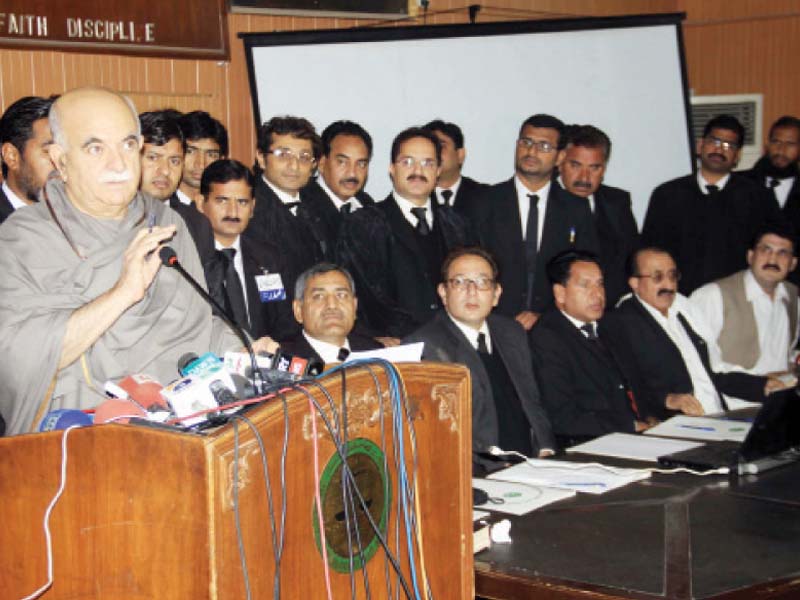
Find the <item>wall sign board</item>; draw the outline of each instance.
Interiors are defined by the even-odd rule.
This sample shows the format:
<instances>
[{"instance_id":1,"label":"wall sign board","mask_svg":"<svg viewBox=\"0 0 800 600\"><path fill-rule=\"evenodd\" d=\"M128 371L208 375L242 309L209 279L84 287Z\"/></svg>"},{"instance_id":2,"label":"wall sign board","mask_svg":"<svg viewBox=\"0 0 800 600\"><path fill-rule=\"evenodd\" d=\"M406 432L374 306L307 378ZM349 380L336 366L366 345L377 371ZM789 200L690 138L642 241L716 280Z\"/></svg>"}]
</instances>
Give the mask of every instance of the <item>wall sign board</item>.
<instances>
[{"instance_id":1,"label":"wall sign board","mask_svg":"<svg viewBox=\"0 0 800 600\"><path fill-rule=\"evenodd\" d=\"M306 16L341 16L351 18L375 18L402 17L409 14L409 0L371 0L367 2L360 0L230 0L230 12L239 13L288 14Z\"/></svg>"}]
</instances>

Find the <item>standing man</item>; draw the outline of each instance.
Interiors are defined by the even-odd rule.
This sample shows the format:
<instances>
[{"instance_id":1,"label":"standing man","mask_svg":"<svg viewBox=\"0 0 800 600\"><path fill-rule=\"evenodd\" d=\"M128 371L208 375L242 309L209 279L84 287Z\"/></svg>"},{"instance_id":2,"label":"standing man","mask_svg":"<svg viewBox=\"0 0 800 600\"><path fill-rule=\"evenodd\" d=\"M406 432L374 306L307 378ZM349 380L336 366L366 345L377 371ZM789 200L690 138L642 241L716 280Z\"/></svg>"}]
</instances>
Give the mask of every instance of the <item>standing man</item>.
<instances>
[{"instance_id":1,"label":"standing man","mask_svg":"<svg viewBox=\"0 0 800 600\"><path fill-rule=\"evenodd\" d=\"M705 283L727 276L746 267L745 257L752 238L764 226L780 218L774 202L767 196L766 189L740 174L732 172L739 160L745 133L744 128L737 119L729 115L721 115L710 120L705 126L702 138L697 144L700 166L696 175L687 175L661 184L653 191L642 230L641 245L663 248L673 257L682 276L679 286L680 293L687 295Z\"/></svg>"},{"instance_id":2,"label":"standing man","mask_svg":"<svg viewBox=\"0 0 800 600\"><path fill-rule=\"evenodd\" d=\"M228 153L228 135L226 129L220 122L204 111L194 111L180 116L179 125L183 133L185 149L182 178L177 193L179 201L186 205L192 205L199 191L203 171L210 164L218 159L226 157Z\"/></svg>"},{"instance_id":3,"label":"standing man","mask_svg":"<svg viewBox=\"0 0 800 600\"><path fill-rule=\"evenodd\" d=\"M493 259L485 250L478 248L461 248L450 252L442 266L442 280L437 289L444 307L432 320L405 339L405 343L424 342L423 359L463 364L469 368L472 378L472 432L474 453L486 452L490 445L519 452L527 456L551 454L556 446L548 419L540 403L539 390L533 373L530 353L524 331L520 325L508 317L491 313L503 292L497 281L497 267Z\"/></svg>"},{"instance_id":4,"label":"standing man","mask_svg":"<svg viewBox=\"0 0 800 600\"><path fill-rule=\"evenodd\" d=\"M0 224L16 209L37 202L39 193L54 167L49 155L49 147L52 142L52 136L47 117L53 100L30 96L19 99L10 106L0 119L0 155L2 159L3 184L0 190Z\"/></svg>"},{"instance_id":5,"label":"standing man","mask_svg":"<svg viewBox=\"0 0 800 600\"><path fill-rule=\"evenodd\" d=\"M401 338L431 319L440 307L440 300L436 293L442 262L450 250L470 242L468 221L448 207L435 205L430 199L440 168L440 146L438 138L425 128L411 127L397 135L392 144L389 172L393 183L393 191L383 202L358 211L343 223L338 249L342 262L354 276L361 298L360 309L367 327L378 337Z\"/></svg>"},{"instance_id":6,"label":"standing man","mask_svg":"<svg viewBox=\"0 0 800 600\"><path fill-rule=\"evenodd\" d=\"M600 262L603 270L607 305L613 307L621 296L628 291L625 271L627 258L637 245L638 231L631 207L631 197L628 191L605 185L603 181L611 151L611 141L603 131L591 125L576 125L568 128L565 141L566 146L559 163L558 185L577 196L586 199L592 214L596 230Z\"/></svg>"},{"instance_id":7,"label":"standing man","mask_svg":"<svg viewBox=\"0 0 800 600\"><path fill-rule=\"evenodd\" d=\"M210 293L235 321L254 338L266 336L279 340L296 333L297 329L283 281L284 277L278 249L266 240L254 240L242 235L251 220L255 203L253 192L254 179L252 173L239 161L228 159L213 162L204 170L196 209L206 217L213 231L216 255L203 264Z\"/></svg>"},{"instance_id":8,"label":"standing man","mask_svg":"<svg viewBox=\"0 0 800 600\"><path fill-rule=\"evenodd\" d=\"M497 308L500 313L516 318L527 331L534 325L541 312L552 304L552 289L546 277L546 264L555 255L572 247L594 251L596 247L596 238L591 213L585 200L575 196L552 182L554 169L558 161L563 123L552 115L537 114L530 117L522 124L516 144L515 159L515 176L508 181L489 187L475 209L481 242L496 257L500 271L500 281L504 291Z\"/></svg>"},{"instance_id":9,"label":"standing man","mask_svg":"<svg viewBox=\"0 0 800 600\"><path fill-rule=\"evenodd\" d=\"M328 258L332 258L343 217L360 208L374 204L374 200L364 190L369 172L369 165L372 155L372 139L366 130L358 124L350 121L336 121L328 126L321 134L322 154L319 160L319 174L301 190L304 204L311 213L319 217L324 228Z\"/></svg>"}]
</instances>

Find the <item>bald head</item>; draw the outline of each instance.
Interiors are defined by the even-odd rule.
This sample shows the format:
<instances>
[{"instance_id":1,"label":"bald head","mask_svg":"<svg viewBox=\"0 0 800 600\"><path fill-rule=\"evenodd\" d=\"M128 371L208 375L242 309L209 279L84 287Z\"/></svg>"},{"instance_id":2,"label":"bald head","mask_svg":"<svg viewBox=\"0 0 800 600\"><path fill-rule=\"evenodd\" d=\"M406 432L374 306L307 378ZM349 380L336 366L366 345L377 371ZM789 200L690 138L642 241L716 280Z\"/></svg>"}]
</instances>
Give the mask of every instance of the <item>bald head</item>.
<instances>
[{"instance_id":1,"label":"bald head","mask_svg":"<svg viewBox=\"0 0 800 600\"><path fill-rule=\"evenodd\" d=\"M69 200L80 210L95 217L118 219L124 215L137 190L140 177L139 153L141 146L140 123L135 109L127 98L112 91L99 88L81 88L62 95L52 106L49 117L54 142L50 148L50 155L64 182Z\"/></svg>"}]
</instances>

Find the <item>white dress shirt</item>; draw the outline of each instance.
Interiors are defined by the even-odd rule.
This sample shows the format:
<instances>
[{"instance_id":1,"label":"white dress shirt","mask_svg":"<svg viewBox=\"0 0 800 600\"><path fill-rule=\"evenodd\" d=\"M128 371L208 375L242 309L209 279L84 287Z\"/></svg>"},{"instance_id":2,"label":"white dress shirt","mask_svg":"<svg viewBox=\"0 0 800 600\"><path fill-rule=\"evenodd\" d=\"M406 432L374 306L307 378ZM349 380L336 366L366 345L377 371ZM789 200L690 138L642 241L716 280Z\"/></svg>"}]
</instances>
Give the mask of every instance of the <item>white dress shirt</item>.
<instances>
[{"instance_id":1,"label":"white dress shirt","mask_svg":"<svg viewBox=\"0 0 800 600\"><path fill-rule=\"evenodd\" d=\"M301 201L300 200L300 196L298 191L294 196L282 190L274 185L262 174L262 179L277 196L283 204L287 204ZM294 206L289 209L295 217L297 213L297 206Z\"/></svg>"},{"instance_id":2,"label":"white dress shirt","mask_svg":"<svg viewBox=\"0 0 800 600\"><path fill-rule=\"evenodd\" d=\"M773 188L774 192L780 207L783 208L787 202L788 196L795 181L795 177L787 177L789 178L777 179L778 185ZM767 187L770 187L770 183L776 178L768 177L766 179Z\"/></svg>"},{"instance_id":3,"label":"white dress shirt","mask_svg":"<svg viewBox=\"0 0 800 600\"><path fill-rule=\"evenodd\" d=\"M797 339L798 332L789 332L789 320L784 302L788 300L788 294L784 282L778 285L773 299L764 291L753 276L752 272L749 268L744 276L745 296L752 305L758 332L759 359L751 369L723 362L718 346L712 354L716 362L712 361L712 367L716 370L726 371L737 370L757 375L764 375L771 372L786 370L792 355L792 341ZM718 340L723 328L723 300L719 284L711 282L694 291L690 298L691 304L702 316L707 325L712 340Z\"/></svg>"},{"instance_id":4,"label":"white dress shirt","mask_svg":"<svg viewBox=\"0 0 800 600\"><path fill-rule=\"evenodd\" d=\"M224 246L215 239L215 246L216 250L222 250L226 248L233 248L237 251L234 257L234 267L240 280L244 297L245 309L249 318L249 310L247 288L243 265L243 260L241 246L241 237L237 236L236 240L229 246Z\"/></svg>"},{"instance_id":5,"label":"white dress shirt","mask_svg":"<svg viewBox=\"0 0 800 600\"><path fill-rule=\"evenodd\" d=\"M24 207L29 205L25 202L14 193L5 181L2 184L2 189L13 208L15 210Z\"/></svg>"},{"instance_id":6,"label":"white dress shirt","mask_svg":"<svg viewBox=\"0 0 800 600\"><path fill-rule=\"evenodd\" d=\"M730 173L726 175L714 184L709 183L702 175L698 168L697 177L697 181L699 186L702 193L706 195L709 193L707 189L707 185L715 185L719 191L723 190L730 178Z\"/></svg>"},{"instance_id":7,"label":"white dress shirt","mask_svg":"<svg viewBox=\"0 0 800 600\"><path fill-rule=\"evenodd\" d=\"M641 303L658 324L662 327L679 350L690 377L693 388L693 394L701 404L705 414L720 413L723 409L715 388L690 337L678 319L678 313L681 313L695 332L706 340L708 339L703 328L696 325L696 319L691 318L691 308L686 297L676 293L675 299L666 317L662 313L639 298Z\"/></svg>"},{"instance_id":8,"label":"white dress shirt","mask_svg":"<svg viewBox=\"0 0 800 600\"><path fill-rule=\"evenodd\" d=\"M484 333L487 352L492 353L491 335L490 335L487 322L484 320L480 328L477 330L461 322L454 318L448 312L448 316L456 326L464 335L475 350L478 351L478 338L480 333Z\"/></svg>"},{"instance_id":9,"label":"white dress shirt","mask_svg":"<svg viewBox=\"0 0 800 600\"><path fill-rule=\"evenodd\" d=\"M446 188L438 186L435 188L435 192L438 204L441 206L445 206L446 205L452 207L462 181L462 177L460 175L458 179L452 186ZM446 202L442 194L446 190L450 190L452 194L449 202Z\"/></svg>"},{"instance_id":10,"label":"white dress shirt","mask_svg":"<svg viewBox=\"0 0 800 600\"><path fill-rule=\"evenodd\" d=\"M343 346L339 346L319 340L311 336L303 329L303 335L308 342L321 358L325 364L341 362L338 355L341 348L345 348L350 351L349 339L345 338L345 342Z\"/></svg>"},{"instance_id":11,"label":"white dress shirt","mask_svg":"<svg viewBox=\"0 0 800 600\"><path fill-rule=\"evenodd\" d=\"M317 182L321 188L328 196L335 206L336 210L341 210L341 207L348 203L351 207L351 211L354 211L363 207L355 196L351 197L346 200L343 200L336 195L327 185L322 176L321 175L317 177Z\"/></svg>"},{"instance_id":12,"label":"white dress shirt","mask_svg":"<svg viewBox=\"0 0 800 600\"><path fill-rule=\"evenodd\" d=\"M415 228L417 227L418 221L417 217L410 210L419 206L426 208L425 217L429 228L433 229L433 216L430 198L427 198L424 205L418 205L402 197L395 191L393 191L393 195L405 219Z\"/></svg>"},{"instance_id":13,"label":"white dress shirt","mask_svg":"<svg viewBox=\"0 0 800 600\"><path fill-rule=\"evenodd\" d=\"M190 197L178 188L176 192L177 197L180 202L185 205L192 205L193 201Z\"/></svg>"},{"instance_id":14,"label":"white dress shirt","mask_svg":"<svg viewBox=\"0 0 800 600\"><path fill-rule=\"evenodd\" d=\"M514 178L519 208L523 240L526 240L526 231L528 216L530 208L530 201L529 194L536 194L538 198L537 206L538 210L537 233L537 249L541 246L542 235L546 212L549 192L551 184L551 180L538 190L534 192L530 191L523 183L519 177L515 176Z\"/></svg>"}]
</instances>

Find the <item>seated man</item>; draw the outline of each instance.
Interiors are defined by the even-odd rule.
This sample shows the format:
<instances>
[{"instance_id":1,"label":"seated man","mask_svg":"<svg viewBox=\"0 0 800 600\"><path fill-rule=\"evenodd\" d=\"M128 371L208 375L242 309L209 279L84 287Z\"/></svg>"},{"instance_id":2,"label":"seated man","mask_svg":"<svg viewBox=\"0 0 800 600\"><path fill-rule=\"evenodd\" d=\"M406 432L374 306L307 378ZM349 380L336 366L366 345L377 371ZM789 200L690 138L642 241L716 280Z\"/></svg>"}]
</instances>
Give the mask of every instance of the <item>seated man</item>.
<instances>
[{"instance_id":1,"label":"seated man","mask_svg":"<svg viewBox=\"0 0 800 600\"><path fill-rule=\"evenodd\" d=\"M29 431L49 409L91 407L103 400L103 382L143 371L165 383L175 378L178 358L186 352L237 350L242 345L224 323L212 317L210 307L175 270L161 267L158 251L169 242L188 272L200 279L203 273L193 242L186 231L177 227L181 218L162 202L136 191L139 185L141 137L137 115L130 101L111 91L84 87L64 94L53 104L49 118L54 140L49 151L61 178L47 181L42 202L12 214L0 229L2 280L0 287L0 344L6 356L14 356L0 367L0 408L11 434ZM254 344L257 350L272 350L274 345L262 340Z\"/></svg>"},{"instance_id":2,"label":"seated man","mask_svg":"<svg viewBox=\"0 0 800 600\"><path fill-rule=\"evenodd\" d=\"M686 298L677 292L680 274L670 253L653 247L638 250L631 258L629 284L635 294L622 301L610 318L615 333L634 350L632 354L643 382L642 401L647 414L660 419L670 416L675 410L690 414L717 413L729 409L724 393L753 401L762 401L766 393L781 386L779 382L739 372L722 373L713 371L710 362L706 328L700 319L694 316Z\"/></svg>"},{"instance_id":3,"label":"seated man","mask_svg":"<svg viewBox=\"0 0 800 600\"><path fill-rule=\"evenodd\" d=\"M231 159L221 159L210 164L203 173L196 205L202 219L204 214L212 228L216 253L203 264L210 293L237 323L255 338L267 335L277 340L295 334L299 329L294 319L284 286L285 277L278 249L266 240L258 241L243 235L253 214L255 202L253 195L253 175L243 163Z\"/></svg>"},{"instance_id":4,"label":"seated man","mask_svg":"<svg viewBox=\"0 0 800 600\"><path fill-rule=\"evenodd\" d=\"M377 349L383 347L373 339L353 332L355 322L357 303L353 279L349 272L343 268L329 263L320 263L303 272L298 278L295 285L293 307L295 319L302 324L302 332L281 342L280 349L287 353L307 358L320 360L327 364L341 362L347 358L351 351L361 351Z\"/></svg>"},{"instance_id":5,"label":"seated man","mask_svg":"<svg viewBox=\"0 0 800 600\"><path fill-rule=\"evenodd\" d=\"M722 362L719 367L726 370L735 368L757 375L786 371L791 365L798 334L798 289L786 279L796 266L794 229L787 222L764 229L755 239L746 256L749 268L700 288L691 295L690 302L707 324L711 338L718 346Z\"/></svg>"},{"instance_id":6,"label":"seated man","mask_svg":"<svg viewBox=\"0 0 800 600\"><path fill-rule=\"evenodd\" d=\"M474 453L483 452L494 445L530 456L551 454L556 445L549 422L539 400L539 390L533 374L529 350L523 328L511 318L491 313L503 290L497 282L498 270L493 258L481 248L456 249L446 257L442 267L442 280L437 289L445 307L432 320L405 339L407 343L424 341L423 359L464 364L472 374L472 432Z\"/></svg>"},{"instance_id":7,"label":"seated man","mask_svg":"<svg viewBox=\"0 0 800 600\"><path fill-rule=\"evenodd\" d=\"M564 447L612 432L633 432L646 427L639 414L633 392L638 386L627 355L622 349L612 346L603 326L597 327L606 307L602 273L596 255L585 251L569 250L557 255L547 263L547 274L552 284L555 306L544 313L529 334L535 373L540 386L543 402L558 441Z\"/></svg>"}]
</instances>

